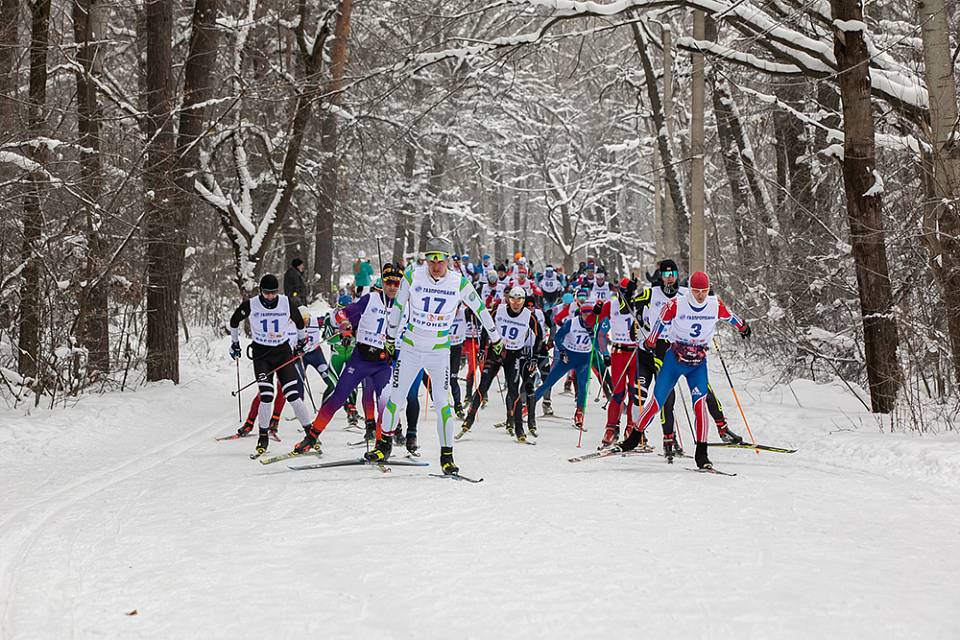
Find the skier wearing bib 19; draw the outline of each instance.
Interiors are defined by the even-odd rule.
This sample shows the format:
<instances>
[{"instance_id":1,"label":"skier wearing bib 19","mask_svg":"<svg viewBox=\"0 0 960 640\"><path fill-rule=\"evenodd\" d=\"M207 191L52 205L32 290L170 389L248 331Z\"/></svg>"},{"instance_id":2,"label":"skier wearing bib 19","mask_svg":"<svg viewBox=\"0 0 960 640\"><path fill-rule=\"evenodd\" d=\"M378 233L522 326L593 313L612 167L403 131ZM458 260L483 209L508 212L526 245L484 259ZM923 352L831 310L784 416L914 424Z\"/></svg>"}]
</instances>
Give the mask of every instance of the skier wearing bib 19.
<instances>
[{"instance_id":1,"label":"skier wearing bib 19","mask_svg":"<svg viewBox=\"0 0 960 640\"><path fill-rule=\"evenodd\" d=\"M505 348L502 353L491 352L485 360L478 389L473 396L462 428L461 435L471 429L482 401L502 366L507 384L506 407L508 424L516 429L515 434L520 442L527 442L522 425L522 406L525 388L536 369L536 361L533 356L540 348L542 341L540 326L531 310L525 307L527 295L522 287L516 286L508 292L508 303L498 305L494 313L494 320L503 338ZM534 342L531 349L527 349L528 337L534 335Z\"/></svg>"},{"instance_id":2,"label":"skier wearing bib 19","mask_svg":"<svg viewBox=\"0 0 960 640\"><path fill-rule=\"evenodd\" d=\"M309 429L310 417L299 392L300 376L293 360L294 352L302 354L307 343L304 328L304 321L300 312L292 307L287 297L278 293L279 285L278 279L273 274L266 274L261 278L258 296L244 300L236 309L230 318L231 356L235 359L240 358L239 325L245 319L249 319L253 343L252 356L261 401L258 418L259 436L255 455L260 456L267 450L269 439L268 431L274 394L273 379L273 370L277 369L276 373L280 383L282 392L294 411L305 431ZM291 349L286 333L287 325L292 321L296 327L298 338L295 349Z\"/></svg>"},{"instance_id":3,"label":"skier wearing bib 19","mask_svg":"<svg viewBox=\"0 0 960 640\"><path fill-rule=\"evenodd\" d=\"M402 274L388 262L383 268L382 277L383 292L375 290L365 294L357 301L338 311L336 317L342 334L355 334L356 344L331 395L324 401L304 438L294 449L295 453L302 454L316 447L318 438L334 415L361 383L365 382L365 392L368 388L381 396L378 408L382 414L384 399L384 390L390 378L390 360L384 349L384 333L387 315L392 306L400 285ZM367 431L375 430L375 420L367 419ZM373 399L365 393L367 402Z\"/></svg>"},{"instance_id":4,"label":"skier wearing bib 19","mask_svg":"<svg viewBox=\"0 0 960 640\"><path fill-rule=\"evenodd\" d=\"M503 342L490 314L483 305L475 289L467 278L448 269L447 261L451 254L449 243L442 239L433 239L428 244L425 253L427 264L406 271L396 301L390 312L384 347L390 353L396 352L390 395L382 423L382 432L375 449L364 455L367 460L378 462L388 458L392 450L392 437L411 385L422 369L430 376L432 398L438 417L437 426L441 449L440 464L444 474L451 475L460 472L453 459L453 411L449 403L449 335L458 303L462 302L477 315L490 336L493 352L500 353L503 349ZM405 310L409 312L407 325L399 346L395 342Z\"/></svg>"},{"instance_id":5,"label":"skier wearing bib 19","mask_svg":"<svg viewBox=\"0 0 960 640\"><path fill-rule=\"evenodd\" d=\"M621 451L633 450L640 442L642 433L659 412L661 407L681 376L685 377L690 389L695 418L696 462L699 469L711 469L712 465L707 456L707 413L706 398L708 379L706 358L709 345L718 321L725 320L737 328L743 338L748 338L752 332L747 322L733 314L716 295L710 294L710 283L707 274L698 271L689 278L689 289L685 295L678 295L669 302L655 321L643 345L647 349L652 351L661 332L667 330L671 344L658 373L652 396L647 402L641 414L638 424L617 447ZM669 462L673 462L673 424L666 427L669 431L664 434L664 454Z\"/></svg>"}]
</instances>

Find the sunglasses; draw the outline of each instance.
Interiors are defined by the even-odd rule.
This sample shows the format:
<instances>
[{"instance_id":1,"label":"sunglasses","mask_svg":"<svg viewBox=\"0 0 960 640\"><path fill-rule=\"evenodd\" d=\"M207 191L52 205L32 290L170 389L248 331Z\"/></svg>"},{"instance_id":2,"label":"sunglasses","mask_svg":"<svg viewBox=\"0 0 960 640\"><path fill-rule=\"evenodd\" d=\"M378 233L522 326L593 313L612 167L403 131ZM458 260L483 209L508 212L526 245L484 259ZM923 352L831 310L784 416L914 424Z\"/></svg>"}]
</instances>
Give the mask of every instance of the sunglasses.
<instances>
[{"instance_id":1,"label":"sunglasses","mask_svg":"<svg viewBox=\"0 0 960 640\"><path fill-rule=\"evenodd\" d=\"M425 254L426 260L433 262L440 262L446 260L447 256L446 254L441 253L431 253Z\"/></svg>"},{"instance_id":2,"label":"sunglasses","mask_svg":"<svg viewBox=\"0 0 960 640\"><path fill-rule=\"evenodd\" d=\"M397 278L388 278L383 281L385 285L388 285L399 286L401 282L401 279Z\"/></svg>"}]
</instances>

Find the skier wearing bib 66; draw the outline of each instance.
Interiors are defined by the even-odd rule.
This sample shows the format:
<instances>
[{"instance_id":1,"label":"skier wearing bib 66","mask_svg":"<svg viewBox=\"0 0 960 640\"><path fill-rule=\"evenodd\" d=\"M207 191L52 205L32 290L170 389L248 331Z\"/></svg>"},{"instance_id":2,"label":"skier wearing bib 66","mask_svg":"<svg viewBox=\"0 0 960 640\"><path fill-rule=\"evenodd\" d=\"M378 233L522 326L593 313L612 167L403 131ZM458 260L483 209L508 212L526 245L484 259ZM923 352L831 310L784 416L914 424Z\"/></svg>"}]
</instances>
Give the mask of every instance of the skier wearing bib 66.
<instances>
[{"instance_id":1,"label":"skier wearing bib 66","mask_svg":"<svg viewBox=\"0 0 960 640\"><path fill-rule=\"evenodd\" d=\"M451 254L449 243L442 239L432 239L425 250L426 264L406 271L395 303L389 313L384 348L389 353L396 353L389 396L382 424L382 432L375 449L364 456L368 461L381 462L391 455L393 434L406 401L408 392L422 369L430 376L433 403L438 415L437 429L441 447L440 464L444 475L457 475L459 470L453 459L453 409L449 403L450 332L459 302L475 313L489 335L493 351L499 354L503 349L503 342L493 320L470 281L460 273L448 269L447 261ZM406 328L398 346L396 342L404 312L409 313Z\"/></svg>"},{"instance_id":2,"label":"skier wearing bib 66","mask_svg":"<svg viewBox=\"0 0 960 640\"><path fill-rule=\"evenodd\" d=\"M654 323L642 346L649 350L653 350L662 331L667 331L671 343L657 376L652 397L648 399L637 425L616 448L620 451L631 451L640 443L643 432L656 416L681 376L685 377L690 390L695 418L696 462L699 469L713 469L707 455L707 398L708 379L706 355L718 321L725 320L737 328L744 340L752 334L746 321L733 314L716 295L710 295L710 278L703 272L696 272L690 276L687 294L670 299ZM665 426L663 446L667 462L672 462L674 451L673 424Z\"/></svg>"}]
</instances>

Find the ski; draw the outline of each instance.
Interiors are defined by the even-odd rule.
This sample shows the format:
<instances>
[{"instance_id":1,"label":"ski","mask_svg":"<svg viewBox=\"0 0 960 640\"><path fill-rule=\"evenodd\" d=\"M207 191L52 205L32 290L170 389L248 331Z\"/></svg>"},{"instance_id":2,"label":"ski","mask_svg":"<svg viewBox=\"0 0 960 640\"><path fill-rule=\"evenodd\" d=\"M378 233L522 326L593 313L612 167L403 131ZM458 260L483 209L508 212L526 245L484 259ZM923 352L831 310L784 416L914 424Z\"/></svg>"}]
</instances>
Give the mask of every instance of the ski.
<instances>
[{"instance_id":1,"label":"ski","mask_svg":"<svg viewBox=\"0 0 960 640\"><path fill-rule=\"evenodd\" d=\"M459 433L454 436L455 441L456 440L460 440L471 430L467 429L462 429Z\"/></svg>"},{"instance_id":2,"label":"ski","mask_svg":"<svg viewBox=\"0 0 960 640\"><path fill-rule=\"evenodd\" d=\"M430 463L410 460L388 460L377 463L360 458L343 460L296 466L289 466L290 469L297 470L319 469L349 466L366 466L377 467L382 473L389 473L389 466L409 466L422 467L429 466Z\"/></svg>"},{"instance_id":3,"label":"ski","mask_svg":"<svg viewBox=\"0 0 960 640\"><path fill-rule=\"evenodd\" d=\"M257 452L253 453L249 456L251 460L255 460L259 458L266 453L266 449L262 452Z\"/></svg>"},{"instance_id":4,"label":"ski","mask_svg":"<svg viewBox=\"0 0 960 640\"><path fill-rule=\"evenodd\" d=\"M502 421L504 422L499 422L494 424L493 427L496 429L505 428L507 425L507 421Z\"/></svg>"},{"instance_id":5,"label":"ski","mask_svg":"<svg viewBox=\"0 0 960 640\"><path fill-rule=\"evenodd\" d=\"M614 448L608 448L567 459L570 463L577 463L589 460L612 456L623 452L618 449Z\"/></svg>"},{"instance_id":6,"label":"ski","mask_svg":"<svg viewBox=\"0 0 960 640\"><path fill-rule=\"evenodd\" d=\"M260 463L264 465L272 464L281 461L303 456L314 455L318 457L322 455L322 451L318 450L312 450L306 453L298 453L294 451L266 458L260 458Z\"/></svg>"},{"instance_id":7,"label":"ski","mask_svg":"<svg viewBox=\"0 0 960 640\"><path fill-rule=\"evenodd\" d=\"M707 443L707 445L713 447L730 448L751 449L778 453L789 454L796 453L798 449L791 449L759 444L755 445L746 443L740 443L736 444L719 442L721 443Z\"/></svg>"},{"instance_id":8,"label":"ski","mask_svg":"<svg viewBox=\"0 0 960 640\"><path fill-rule=\"evenodd\" d=\"M436 474L432 473L427 475L431 477L443 478L447 478L452 480L465 481L471 483L478 483L483 482L484 478L473 478L462 475L458 473L450 474Z\"/></svg>"},{"instance_id":9,"label":"ski","mask_svg":"<svg viewBox=\"0 0 960 640\"><path fill-rule=\"evenodd\" d=\"M419 451L415 451L407 450L407 452L404 456L410 459L417 458L421 457L421 453Z\"/></svg>"},{"instance_id":10,"label":"ski","mask_svg":"<svg viewBox=\"0 0 960 640\"><path fill-rule=\"evenodd\" d=\"M368 443L365 439L357 442L348 442L347 445L349 447L357 447L364 446ZM371 444L375 444L375 442L371 441Z\"/></svg>"},{"instance_id":11,"label":"ski","mask_svg":"<svg viewBox=\"0 0 960 640\"><path fill-rule=\"evenodd\" d=\"M621 457L630 457L645 454L652 453L656 450L652 447L646 446L648 447L638 447L633 450L621 452Z\"/></svg>"},{"instance_id":12,"label":"ski","mask_svg":"<svg viewBox=\"0 0 960 640\"><path fill-rule=\"evenodd\" d=\"M737 474L735 473L724 472L713 468L692 468L686 467L687 470L700 473L707 473L716 475L731 476L737 476Z\"/></svg>"},{"instance_id":13,"label":"ski","mask_svg":"<svg viewBox=\"0 0 960 640\"><path fill-rule=\"evenodd\" d=\"M248 434L242 435L236 433L226 436L219 437L215 437L215 441L226 441L239 439L253 435L252 432Z\"/></svg>"},{"instance_id":14,"label":"ski","mask_svg":"<svg viewBox=\"0 0 960 640\"><path fill-rule=\"evenodd\" d=\"M269 434L271 439L276 442L281 442L281 440L277 433L270 431Z\"/></svg>"},{"instance_id":15,"label":"ski","mask_svg":"<svg viewBox=\"0 0 960 640\"><path fill-rule=\"evenodd\" d=\"M580 426L579 428L576 424L571 424L571 427L575 430L582 431L580 432L586 433L588 430L584 427Z\"/></svg>"},{"instance_id":16,"label":"ski","mask_svg":"<svg viewBox=\"0 0 960 640\"><path fill-rule=\"evenodd\" d=\"M538 443L531 441L527 440L525 441L513 440L518 444L534 446Z\"/></svg>"}]
</instances>

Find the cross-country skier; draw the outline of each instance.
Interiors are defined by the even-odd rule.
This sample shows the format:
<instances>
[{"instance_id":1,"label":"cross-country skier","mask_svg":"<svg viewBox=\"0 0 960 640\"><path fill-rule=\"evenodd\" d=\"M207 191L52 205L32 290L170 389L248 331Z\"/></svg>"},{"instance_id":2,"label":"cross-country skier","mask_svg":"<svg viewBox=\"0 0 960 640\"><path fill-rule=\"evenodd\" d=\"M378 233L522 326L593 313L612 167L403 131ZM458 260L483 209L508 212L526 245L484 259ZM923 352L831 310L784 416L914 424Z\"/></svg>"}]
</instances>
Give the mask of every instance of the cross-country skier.
<instances>
[{"instance_id":1,"label":"cross-country skier","mask_svg":"<svg viewBox=\"0 0 960 640\"><path fill-rule=\"evenodd\" d=\"M593 311L593 305L584 303L574 314L567 316L557 332L554 343L555 349L553 364L546 379L536 392L536 399L539 400L550 388L570 371L574 371L576 388L576 408L573 425L582 430L587 398L587 383L590 372L591 360L594 348L596 317Z\"/></svg>"},{"instance_id":2,"label":"cross-country skier","mask_svg":"<svg viewBox=\"0 0 960 640\"><path fill-rule=\"evenodd\" d=\"M746 321L733 314L716 295L711 295L709 278L705 272L696 272L689 278L689 288L686 294L673 298L665 307L654 323L643 345L648 350L654 349L659 336L666 328L671 343L657 377L652 396L645 405L637 425L617 447L622 451L632 450L639 444L643 432L656 416L680 377L685 377L690 390L695 420L696 462L699 469L713 468L707 456L707 409L706 396L708 384L707 352L718 321L725 320L737 328L744 340L750 336L751 330ZM672 423L663 437L664 454L670 462L674 454L674 435Z\"/></svg>"},{"instance_id":3,"label":"cross-country skier","mask_svg":"<svg viewBox=\"0 0 960 640\"><path fill-rule=\"evenodd\" d=\"M380 438L375 449L364 456L370 461L381 461L388 458L392 450L392 437L411 385L422 368L430 376L433 403L438 416L437 427L441 448L440 464L444 474L456 474L459 470L453 459L453 439L452 408L449 404L449 334L458 303L462 302L477 315L490 336L493 352L500 353L503 349L503 342L490 314L483 305L474 287L462 274L449 271L447 263L451 251L447 240L433 239L428 243L426 252L427 265L405 273L395 304L390 313L385 346L388 352L396 352L396 362ZM406 329L398 349L395 342L400 328L400 320L406 310L409 314Z\"/></svg>"},{"instance_id":4,"label":"cross-country skier","mask_svg":"<svg viewBox=\"0 0 960 640\"><path fill-rule=\"evenodd\" d=\"M601 442L600 448L613 444L619 436L620 415L626 410L627 417L627 429L632 428L635 424L640 405L637 396L637 378L638 324L631 300L635 296L629 279L624 278L616 295L601 305L598 315L599 320L609 319L610 356L609 379L612 386L612 394L608 403L606 429Z\"/></svg>"},{"instance_id":5,"label":"cross-country skier","mask_svg":"<svg viewBox=\"0 0 960 640\"><path fill-rule=\"evenodd\" d=\"M494 321L502 336L505 348L501 353L488 353L484 363L481 379L477 390L473 396L460 432L465 433L471 429L483 399L487 394L492 383L502 367L507 384L506 405L507 422L514 428L516 436L520 442L526 442L522 421L522 409L526 395L525 388L536 371L536 360L533 356L539 351L542 341L542 335L538 321L530 309L526 308L527 295L522 287L517 286L510 290L507 303L498 306L493 315ZM530 411L527 419L535 422L535 412ZM528 338L533 334L533 344L528 347Z\"/></svg>"},{"instance_id":6,"label":"cross-country skier","mask_svg":"<svg viewBox=\"0 0 960 640\"><path fill-rule=\"evenodd\" d=\"M298 310L292 309L288 297L278 293L279 281L273 274L266 274L261 278L258 295L243 301L230 317L231 355L234 359L240 358L239 327L243 319L248 319L253 343L252 356L261 402L258 419L259 435L255 456L260 456L267 450L269 442L269 425L274 394L273 373L275 369L283 393L305 431L309 428L310 418L299 391L300 377L294 362L294 352L301 355L308 343L304 330L304 319ZM298 340L295 348L291 349L286 333L287 324L292 321L297 328Z\"/></svg>"},{"instance_id":7,"label":"cross-country skier","mask_svg":"<svg viewBox=\"0 0 960 640\"><path fill-rule=\"evenodd\" d=\"M385 325L387 317L399 289L402 273L388 262L383 268L382 279L383 291L375 290L365 294L357 301L338 311L336 317L341 334L356 335L356 345L350 358L345 365L335 388L329 397L324 401L303 440L293 449L301 454L315 448L318 438L334 415L346 402L350 394L363 382L366 389L381 396L378 408L382 414L385 397L383 392L389 380L391 368L390 358L384 348ZM375 429L376 423L367 416L367 430ZM372 396L367 397L368 402L372 400Z\"/></svg>"}]
</instances>

